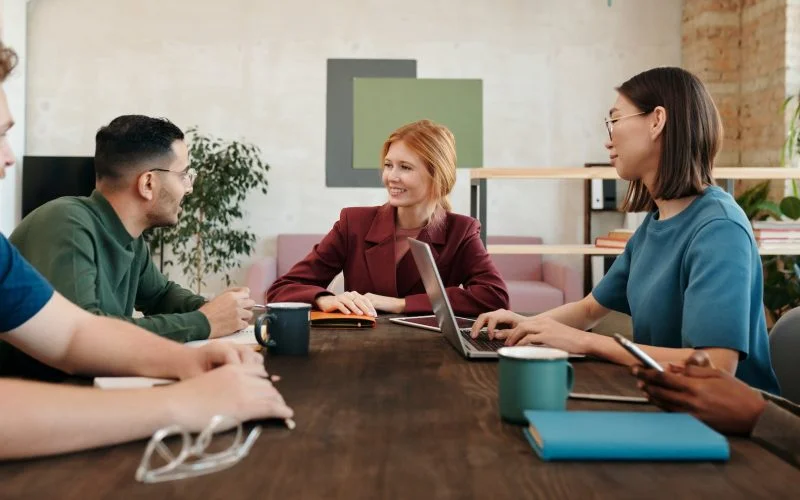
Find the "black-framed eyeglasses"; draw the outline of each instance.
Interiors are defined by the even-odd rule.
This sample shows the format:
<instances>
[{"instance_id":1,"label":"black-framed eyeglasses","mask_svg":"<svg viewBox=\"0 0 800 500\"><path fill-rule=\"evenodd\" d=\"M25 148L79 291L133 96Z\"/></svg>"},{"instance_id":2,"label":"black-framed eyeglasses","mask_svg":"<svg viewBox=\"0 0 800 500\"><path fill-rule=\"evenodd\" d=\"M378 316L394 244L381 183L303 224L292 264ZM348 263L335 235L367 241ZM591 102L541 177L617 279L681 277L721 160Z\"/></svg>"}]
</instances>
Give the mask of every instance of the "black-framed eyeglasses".
<instances>
[{"instance_id":1,"label":"black-framed eyeglasses","mask_svg":"<svg viewBox=\"0 0 800 500\"><path fill-rule=\"evenodd\" d=\"M609 137L610 141L612 139L612 135L613 127L614 123L620 120L625 118L647 114L647 112L641 112L621 116L614 118L605 118L605 122Z\"/></svg>"},{"instance_id":2,"label":"black-framed eyeglasses","mask_svg":"<svg viewBox=\"0 0 800 500\"><path fill-rule=\"evenodd\" d=\"M188 168L187 170L179 172L167 169L154 168L147 171L151 172L155 171L160 172L166 172L171 173L178 174L183 182L193 185L193 184L197 177L197 171L193 168Z\"/></svg>"}]
</instances>

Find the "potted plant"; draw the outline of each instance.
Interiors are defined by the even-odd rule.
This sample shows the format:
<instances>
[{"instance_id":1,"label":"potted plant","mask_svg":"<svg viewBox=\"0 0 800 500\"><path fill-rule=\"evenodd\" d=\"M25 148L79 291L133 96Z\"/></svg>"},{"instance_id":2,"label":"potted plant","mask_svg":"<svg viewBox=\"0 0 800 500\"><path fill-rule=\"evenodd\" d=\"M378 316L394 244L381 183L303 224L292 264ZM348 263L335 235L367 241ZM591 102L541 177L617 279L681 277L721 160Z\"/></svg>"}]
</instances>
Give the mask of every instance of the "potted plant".
<instances>
[{"instance_id":1,"label":"potted plant","mask_svg":"<svg viewBox=\"0 0 800 500\"><path fill-rule=\"evenodd\" d=\"M764 283L764 302L769 324L773 324L782 314L795 307L800 306L800 256L792 255L783 256L762 256ZM791 195L785 197L777 203L769 200L770 180L752 186L735 199L751 221L764 220L771 218L778 220L787 219L796 220L800 219L800 194L796 180L791 180ZM781 115L789 117L787 134L780 158L780 166L792 166L800 147L800 94L785 99L780 110Z\"/></svg>"},{"instance_id":2,"label":"potted plant","mask_svg":"<svg viewBox=\"0 0 800 500\"><path fill-rule=\"evenodd\" d=\"M764 303L768 318L768 323L773 324L783 314L789 310L800 305L800 272L799 257L794 255L768 256L762 256L764 283ZM786 196L778 203L768 200L770 181L764 181L750 188L735 199L751 221L765 220L770 218L778 220L787 219L795 220L800 219L800 198L793 195Z\"/></svg>"},{"instance_id":3,"label":"potted plant","mask_svg":"<svg viewBox=\"0 0 800 500\"><path fill-rule=\"evenodd\" d=\"M252 190L257 189L266 194L268 185L266 174L270 167L262 158L260 150L255 145L237 141L227 141L199 132L195 127L187 130L187 141L189 148L190 166L197 171L192 193L185 197L177 226L156 229L147 232L146 237L150 245L151 253L159 255L162 271L168 266L178 265L197 294L201 293L208 275L223 272L227 286L231 284L229 272L238 262L237 256L251 253L256 239L254 234L246 230L232 228L242 217L241 203ZM170 259L165 259L164 247L170 248Z\"/></svg>"}]
</instances>

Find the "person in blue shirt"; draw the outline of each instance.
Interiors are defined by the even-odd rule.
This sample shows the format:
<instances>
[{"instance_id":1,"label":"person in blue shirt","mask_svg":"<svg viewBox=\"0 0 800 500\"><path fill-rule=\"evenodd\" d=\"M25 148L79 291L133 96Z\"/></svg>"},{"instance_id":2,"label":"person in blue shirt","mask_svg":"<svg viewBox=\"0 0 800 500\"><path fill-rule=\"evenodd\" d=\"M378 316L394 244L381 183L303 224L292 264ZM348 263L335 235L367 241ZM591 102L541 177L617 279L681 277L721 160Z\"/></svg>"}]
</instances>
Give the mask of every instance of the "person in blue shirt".
<instances>
[{"instance_id":1,"label":"person in blue shirt","mask_svg":"<svg viewBox=\"0 0 800 500\"><path fill-rule=\"evenodd\" d=\"M605 146L620 177L631 182L623 209L633 212L649 212L605 277L586 298L529 318L504 310L480 315L473 328L473 337L487 325L490 337L504 339L508 345L541 343L575 353L583 353L630 366L638 361L608 336L585 332L612 310L632 316L634 342L657 361L680 363L696 349L704 349L715 366L755 387L777 395L779 388L770 360L764 311L762 265L749 221L732 196L715 186L711 171L723 137L721 118L711 97L699 79L681 68L661 67L640 73L621 85L606 122L609 138Z\"/></svg>"},{"instance_id":2,"label":"person in blue shirt","mask_svg":"<svg viewBox=\"0 0 800 500\"><path fill-rule=\"evenodd\" d=\"M271 417L290 418L292 413L268 378L261 355L244 346L227 343L212 343L200 348L192 348L163 338L124 321L94 315L69 302L52 288L33 267L28 264L4 236L0 234L0 342L7 342L37 359L68 373L99 375L133 375L178 379L182 381L159 389L109 390L0 378L0 393L5 404L0 412L0 460L62 453L148 437L159 428L177 424L195 432L204 429L214 415L225 414L240 420ZM5 135L13 125L4 89L0 86L0 179L16 160ZM0 42L0 84L14 67L17 56ZM112 329L116 335L106 335Z\"/></svg>"}]
</instances>

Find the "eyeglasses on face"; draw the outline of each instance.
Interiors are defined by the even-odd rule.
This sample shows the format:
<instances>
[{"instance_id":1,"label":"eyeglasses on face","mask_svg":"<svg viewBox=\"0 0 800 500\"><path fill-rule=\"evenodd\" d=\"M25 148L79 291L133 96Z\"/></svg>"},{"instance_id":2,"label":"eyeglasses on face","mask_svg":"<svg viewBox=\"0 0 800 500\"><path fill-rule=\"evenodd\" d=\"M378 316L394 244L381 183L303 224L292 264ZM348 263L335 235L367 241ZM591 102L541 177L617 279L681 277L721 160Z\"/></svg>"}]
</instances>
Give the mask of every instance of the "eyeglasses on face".
<instances>
[{"instance_id":1,"label":"eyeglasses on face","mask_svg":"<svg viewBox=\"0 0 800 500\"><path fill-rule=\"evenodd\" d=\"M192 186L197 177L197 171L193 168L189 168L185 170L180 172L167 169L154 168L147 171L152 172L154 171L159 172L165 172L169 173L178 174L183 182Z\"/></svg>"},{"instance_id":2,"label":"eyeglasses on face","mask_svg":"<svg viewBox=\"0 0 800 500\"><path fill-rule=\"evenodd\" d=\"M640 115L647 114L647 112L639 112L637 113L629 114L614 118L605 118L605 122L609 137L609 139L612 139L612 134L614 123L620 120L631 117Z\"/></svg>"}]
</instances>

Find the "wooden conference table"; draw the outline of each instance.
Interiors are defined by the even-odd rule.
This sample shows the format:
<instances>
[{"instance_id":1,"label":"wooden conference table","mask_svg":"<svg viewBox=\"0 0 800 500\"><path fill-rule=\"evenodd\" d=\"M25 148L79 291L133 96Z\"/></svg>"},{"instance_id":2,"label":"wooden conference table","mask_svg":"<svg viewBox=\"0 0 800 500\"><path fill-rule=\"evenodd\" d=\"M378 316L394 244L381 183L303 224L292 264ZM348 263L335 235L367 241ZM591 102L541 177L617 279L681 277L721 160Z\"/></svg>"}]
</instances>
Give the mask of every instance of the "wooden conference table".
<instances>
[{"instance_id":1,"label":"wooden conference table","mask_svg":"<svg viewBox=\"0 0 800 500\"><path fill-rule=\"evenodd\" d=\"M800 493L800 471L747 439L731 438L731 460L727 463L570 462L547 463L540 461L522 436L521 428L500 422L497 405L497 363L464 361L438 333L394 325L383 317L375 329L365 331L313 329L309 358L270 358L269 370L284 377L278 387L296 413L297 428L291 432L279 423L268 423L249 455L230 469L199 477L156 484L140 484L133 478L147 442L143 441L57 457L0 464L0 498L84 499L89 498L161 499L182 498L214 499L221 498L548 498L797 498ZM579 392L637 395L633 379L624 368L597 361L576 360L575 389ZM658 411L650 405L570 401L569 409Z\"/></svg>"}]
</instances>

